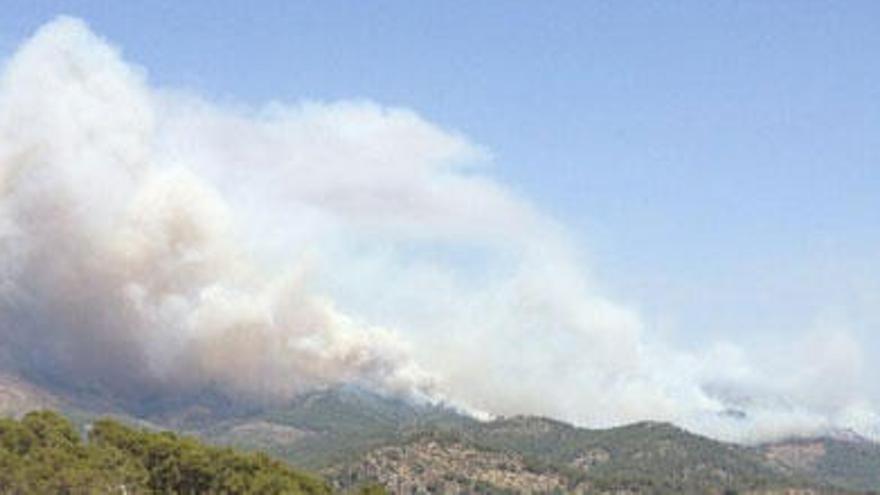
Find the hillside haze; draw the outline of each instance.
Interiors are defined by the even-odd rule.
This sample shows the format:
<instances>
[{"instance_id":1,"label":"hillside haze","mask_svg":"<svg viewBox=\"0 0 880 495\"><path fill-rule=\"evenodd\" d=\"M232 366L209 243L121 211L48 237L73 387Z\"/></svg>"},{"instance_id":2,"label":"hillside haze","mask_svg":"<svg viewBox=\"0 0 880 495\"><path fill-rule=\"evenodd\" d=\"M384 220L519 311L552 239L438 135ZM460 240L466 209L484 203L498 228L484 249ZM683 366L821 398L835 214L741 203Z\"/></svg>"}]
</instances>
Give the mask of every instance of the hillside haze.
<instances>
[{"instance_id":1,"label":"hillside haze","mask_svg":"<svg viewBox=\"0 0 880 495\"><path fill-rule=\"evenodd\" d=\"M745 347L723 340L685 349L666 341L635 307L611 298L585 261L589 257L569 227L491 172L492 152L410 110L361 100L332 102L304 101L238 105L163 86L80 19L63 16L46 23L7 56L0 83L0 367L42 387L102 402L142 416L193 403L244 411L282 405L312 391L350 385L419 401L446 402L479 414L549 416L580 425L607 426L646 420L665 421L722 440L757 441L848 429L876 439L880 417L874 412L863 346L845 332L815 332L777 353L770 344Z\"/></svg>"},{"instance_id":2,"label":"hillside haze","mask_svg":"<svg viewBox=\"0 0 880 495\"><path fill-rule=\"evenodd\" d=\"M268 99L261 104L163 84L166 79L93 30L85 20L63 15L48 21L14 47L0 38L0 343L0 413L17 419L3 419L0 492L53 492L32 478L57 486L65 464L81 462L86 482L165 492L285 492L256 486L289 486L293 492L353 491L378 483L393 493L772 494L868 493L880 489L880 391L875 382L873 285L853 297L860 323L851 325L841 302L809 323L789 307L761 324L781 328L776 334L742 320L679 333L675 319L641 309L711 290L699 284L678 291L664 284L650 304L599 278L613 269L587 251L593 240L545 202L530 198L522 182L503 180L502 160L517 161L411 109L357 98L336 101ZM691 187L683 180L641 205L646 213L668 203L684 217L693 210L716 213L698 222L703 231L726 216L773 217L705 201L676 203ZM169 483L154 453L186 454L188 470L212 475L195 487ZM669 274L704 268L682 248L697 237L690 233L664 247L677 261L663 267ZM789 253L765 254L765 243L743 243L726 252L760 257L761 274ZM698 173L673 172L710 196L738 196L703 177ZM218 445L263 452L327 477L320 481L258 453L239 454ZM618 264L654 254L652 243L632 241ZM598 178L571 190L585 201L606 194ZM875 278L822 251L816 264ZM756 201L776 213L792 188L785 187ZM787 308L800 298L757 276L766 291L778 290ZM650 186L657 177L642 170L625 181L634 187ZM216 445L210 446L154 430L173 430ZM215 461L241 467L242 472L208 469ZM843 245L870 229L855 223ZM703 312L731 298L721 289ZM841 249L832 233L815 243ZM869 173L849 171L862 185ZM586 120L579 112L559 121ZM643 234L656 222L642 219Z\"/></svg>"},{"instance_id":3,"label":"hillside haze","mask_svg":"<svg viewBox=\"0 0 880 495\"><path fill-rule=\"evenodd\" d=\"M5 377L0 388L5 414L20 413L35 407L58 407L83 426L108 413L125 422L152 429L168 428L198 436L210 442L269 453L296 466L320 473L340 490L375 482L394 492L443 493L473 492L496 493L610 493L620 490L643 494L706 494L732 490L738 493L784 493L790 489L800 489L807 493L865 493L880 489L880 445L855 435L793 439L757 445L740 445L720 442L691 433L667 423L643 422L610 429L583 429L550 418L522 416L481 421L443 405L420 404L404 399L380 395L358 387L349 386L307 393L282 406L246 411L219 403L215 397L206 397L204 401L168 406L144 416L98 407L80 397L54 394L19 379Z\"/></svg>"}]
</instances>

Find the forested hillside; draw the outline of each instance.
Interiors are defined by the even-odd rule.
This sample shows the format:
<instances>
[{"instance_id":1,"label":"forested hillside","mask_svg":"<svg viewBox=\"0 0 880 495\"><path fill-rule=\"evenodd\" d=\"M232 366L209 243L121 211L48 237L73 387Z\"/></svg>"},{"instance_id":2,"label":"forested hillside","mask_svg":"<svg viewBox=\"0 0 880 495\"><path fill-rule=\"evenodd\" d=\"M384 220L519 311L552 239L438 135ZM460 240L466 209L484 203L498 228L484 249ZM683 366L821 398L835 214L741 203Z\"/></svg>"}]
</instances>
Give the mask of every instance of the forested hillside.
<instances>
[{"instance_id":1,"label":"forested hillside","mask_svg":"<svg viewBox=\"0 0 880 495\"><path fill-rule=\"evenodd\" d=\"M394 493L634 493L644 494L767 493L862 494L879 489L880 457L877 444L861 438L824 438L793 440L760 446L744 446L715 441L664 423L646 422L608 429L587 429L540 417L511 417L482 422L442 405L418 404L351 386L307 393L286 404L260 411L242 412L211 399L203 405L160 409L157 415L138 417L116 413L98 400L93 412L69 405L73 399L44 393L72 422L50 412L33 412L17 420L0 420L0 493L313 493L348 492L375 483ZM7 397L27 398L40 388L7 382ZM289 468L291 464L321 475L323 479ZM158 431L167 427L186 434ZM97 418L113 413L115 420Z\"/></svg>"},{"instance_id":2,"label":"forested hillside","mask_svg":"<svg viewBox=\"0 0 880 495\"><path fill-rule=\"evenodd\" d=\"M331 493L327 484L317 478L297 471L262 454L241 453L229 448L210 447L194 439L167 432L151 432L133 429L111 420L100 420L91 425L85 440L69 421L54 412L41 411L28 413L21 420L0 419L0 493L9 494L164 493L194 494L199 493L318 494Z\"/></svg>"}]
</instances>

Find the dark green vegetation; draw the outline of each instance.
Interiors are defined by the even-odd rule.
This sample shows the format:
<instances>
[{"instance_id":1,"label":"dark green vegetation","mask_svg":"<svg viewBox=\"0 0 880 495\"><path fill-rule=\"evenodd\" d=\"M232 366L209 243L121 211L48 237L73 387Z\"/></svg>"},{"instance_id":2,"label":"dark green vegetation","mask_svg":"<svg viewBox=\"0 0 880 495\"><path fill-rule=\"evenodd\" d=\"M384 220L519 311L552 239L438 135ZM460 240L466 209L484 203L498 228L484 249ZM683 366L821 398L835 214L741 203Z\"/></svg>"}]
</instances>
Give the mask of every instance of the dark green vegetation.
<instances>
[{"instance_id":1,"label":"dark green vegetation","mask_svg":"<svg viewBox=\"0 0 880 495\"><path fill-rule=\"evenodd\" d=\"M202 432L214 441L265 449L297 464L324 471L343 484L365 455L384 446L415 446L426 438L447 444L463 445L478 451L510 453L521 457L531 470L537 473L553 473L565 478L569 487L588 485L597 490L630 489L645 493L708 493L725 489L741 493L761 489L834 486L846 490L877 490L880 486L880 458L877 444L840 442L835 448L829 448L817 466L809 469L769 459L763 449L718 442L667 424L649 422L602 430L583 429L545 418L519 417L480 422L444 407L415 405L394 398L384 398L352 387L306 395L283 408L262 413L249 420L253 432L272 427L287 428L290 441L278 441L278 435L266 442L257 433L244 438L233 433L244 423L225 424Z\"/></svg>"},{"instance_id":2,"label":"dark green vegetation","mask_svg":"<svg viewBox=\"0 0 880 495\"><path fill-rule=\"evenodd\" d=\"M669 493L782 493L791 488L811 488L813 493L863 493L880 490L880 445L855 437L803 439L752 447L717 442L663 423L642 423L604 430L583 429L545 418L517 417L481 422L446 407L416 404L351 387L314 392L269 409L244 409L214 394L145 406L141 411L128 411L111 400L83 400L80 394L42 396L47 389L0 380L0 406L15 404L30 408L37 404L62 410L88 435L82 440L69 432L51 437L69 439L20 451L7 446L39 415L19 422L5 421L0 474L3 483L47 483L19 488L19 493L56 493L60 482L92 486L126 486L128 492L187 490L173 481L192 475L203 484L205 459L211 470L229 461L250 473L236 478L236 468L221 471L210 483L256 483L281 475L281 484L294 479L299 493L327 493L330 487L345 491L366 482L380 481L392 491L416 488L416 492L521 493L531 487L552 486L547 492L664 494ZM323 475L327 483L299 473L258 454L245 454L203 445L188 437L143 431L169 428L218 444L266 453ZM137 430L95 418L113 412L123 423L139 425ZM244 492L260 492L256 484L241 488ZM44 458L53 468L40 468ZM16 491L0 486L0 493ZM274 494L270 485L262 491ZM90 493L90 489L68 493Z\"/></svg>"},{"instance_id":3,"label":"dark green vegetation","mask_svg":"<svg viewBox=\"0 0 880 495\"><path fill-rule=\"evenodd\" d=\"M71 423L56 413L44 411L28 413L20 421L0 419L0 493L21 494L155 493L201 494L206 493L319 494L331 493L323 481L296 471L262 454L243 454L227 448L210 447L192 438L179 436L168 432L157 433L133 429L111 420L96 421L89 430L86 442L82 440L79 433Z\"/></svg>"},{"instance_id":4,"label":"dark green vegetation","mask_svg":"<svg viewBox=\"0 0 880 495\"><path fill-rule=\"evenodd\" d=\"M518 417L494 422L464 432L473 443L497 449L513 450L567 474L573 485L587 481L596 488L611 490L625 488L647 493L709 493L720 488L739 491L796 486L811 486L808 482L768 466L758 454L746 448L714 441L685 431L665 423L642 423L605 430L592 430L576 428L566 424L541 418Z\"/></svg>"},{"instance_id":5,"label":"dark green vegetation","mask_svg":"<svg viewBox=\"0 0 880 495\"><path fill-rule=\"evenodd\" d=\"M346 387L304 395L284 407L269 410L249 418L217 423L210 428L198 429L198 433L215 442L232 444L264 450L307 468L318 469L356 460L373 448L406 441L415 435L438 428L455 428L481 424L475 420L445 407L426 405L416 405L401 399L383 397L354 387ZM290 441L277 441L281 436L278 431L267 441L260 438L259 429L268 429L270 424L288 429ZM236 434L249 424L253 428L244 428L248 435Z\"/></svg>"}]
</instances>

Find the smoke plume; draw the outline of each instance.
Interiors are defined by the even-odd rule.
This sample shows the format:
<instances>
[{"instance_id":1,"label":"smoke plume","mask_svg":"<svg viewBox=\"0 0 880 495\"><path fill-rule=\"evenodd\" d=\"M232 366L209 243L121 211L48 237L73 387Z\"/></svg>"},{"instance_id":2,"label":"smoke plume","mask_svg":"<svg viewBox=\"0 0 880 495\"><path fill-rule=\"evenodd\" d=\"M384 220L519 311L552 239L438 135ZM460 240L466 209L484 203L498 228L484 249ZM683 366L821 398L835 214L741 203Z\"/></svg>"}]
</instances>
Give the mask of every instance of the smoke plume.
<instances>
[{"instance_id":1,"label":"smoke plume","mask_svg":"<svg viewBox=\"0 0 880 495\"><path fill-rule=\"evenodd\" d=\"M190 395L209 388L247 402L283 401L310 389L345 383L432 399L444 397L466 407L495 414L536 413L601 426L642 419L670 420L722 438L749 439L843 426L876 436L875 404L865 395L863 355L845 331L821 334L788 356L808 356L820 347L828 357L806 364L816 376L774 380L767 377L794 376L805 364L796 357L772 367L724 342L702 353L685 353L655 341L640 315L604 296L562 226L489 176L490 153L404 109L386 108L367 101L272 103L256 108L217 104L185 92L150 86L145 71L124 61L118 51L76 19L58 18L41 29L6 62L0 82L0 336L4 366L56 386L103 390L133 404L158 394ZM747 412L746 419L724 413L733 409ZM845 392L834 383L840 378L848 380Z\"/></svg>"}]
</instances>

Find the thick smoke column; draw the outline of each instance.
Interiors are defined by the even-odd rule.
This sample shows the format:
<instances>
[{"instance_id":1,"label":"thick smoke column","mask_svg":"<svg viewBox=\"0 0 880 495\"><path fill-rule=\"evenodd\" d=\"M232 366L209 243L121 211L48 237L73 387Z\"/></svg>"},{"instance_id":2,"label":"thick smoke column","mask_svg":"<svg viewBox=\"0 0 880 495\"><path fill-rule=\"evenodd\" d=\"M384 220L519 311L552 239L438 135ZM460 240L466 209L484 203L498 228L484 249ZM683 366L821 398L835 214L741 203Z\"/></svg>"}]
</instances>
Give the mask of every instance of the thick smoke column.
<instances>
[{"instance_id":1,"label":"thick smoke column","mask_svg":"<svg viewBox=\"0 0 880 495\"><path fill-rule=\"evenodd\" d=\"M645 419L669 420L727 439L754 439L847 426L877 437L876 399L868 394L870 372L860 347L844 329L817 333L801 344L749 353L723 342L702 353L681 352L655 340L639 314L601 295L564 228L484 173L488 153L404 110L383 108L368 102L270 104L260 109L223 107L189 94L150 87L142 71L123 62L118 53L76 20L63 18L46 25L5 64L0 82L0 354L3 366L51 385L102 390L135 406L149 397L217 391L243 401L279 401L316 387L352 382L387 392L449 398L468 407L497 414L542 413L593 426ZM803 377L802 369L821 370Z\"/></svg>"},{"instance_id":2,"label":"thick smoke column","mask_svg":"<svg viewBox=\"0 0 880 495\"><path fill-rule=\"evenodd\" d=\"M337 311L331 303L308 293L303 267L261 269L242 247L228 206L215 189L172 158L163 159L157 148L160 135L157 103L138 72L122 63L115 52L77 21L64 18L44 28L8 62L0 90L0 111L2 291L0 326L7 361L25 373L57 384L103 388L136 399L142 394L213 387L259 399L284 398L311 387L353 381L387 389L421 389L429 385L427 377L410 361L401 342L387 330L365 326Z\"/></svg>"}]
</instances>

